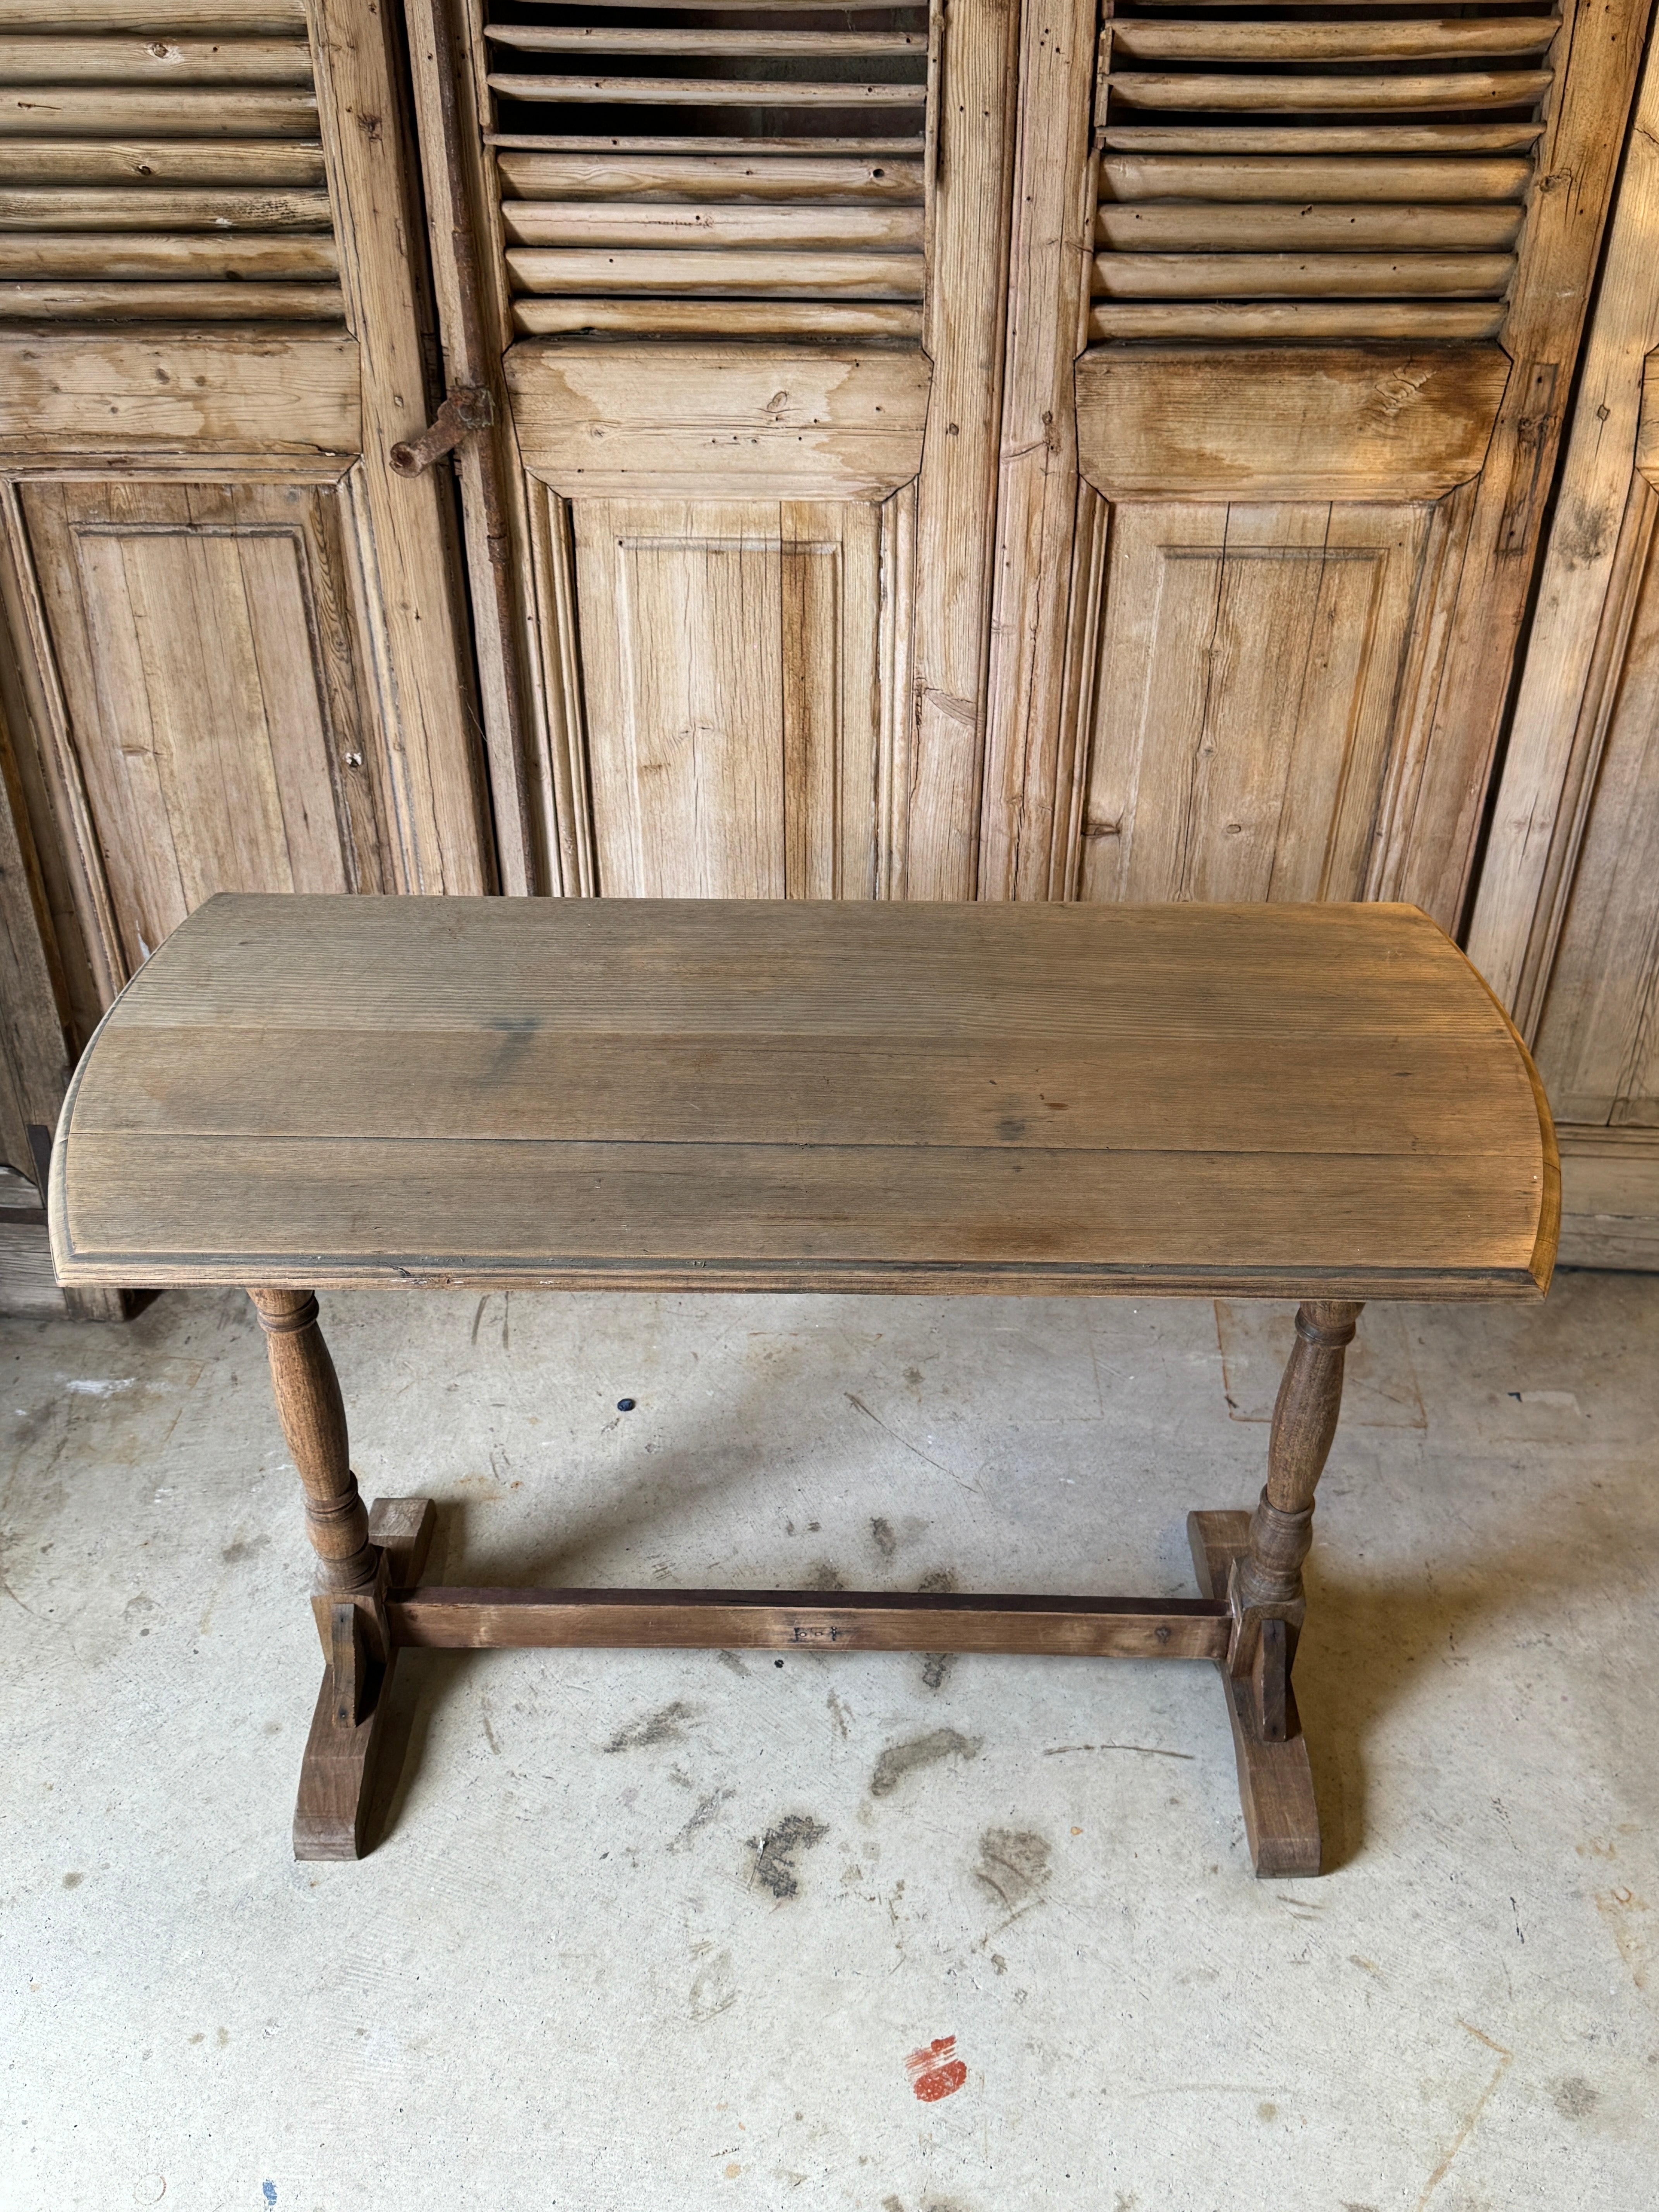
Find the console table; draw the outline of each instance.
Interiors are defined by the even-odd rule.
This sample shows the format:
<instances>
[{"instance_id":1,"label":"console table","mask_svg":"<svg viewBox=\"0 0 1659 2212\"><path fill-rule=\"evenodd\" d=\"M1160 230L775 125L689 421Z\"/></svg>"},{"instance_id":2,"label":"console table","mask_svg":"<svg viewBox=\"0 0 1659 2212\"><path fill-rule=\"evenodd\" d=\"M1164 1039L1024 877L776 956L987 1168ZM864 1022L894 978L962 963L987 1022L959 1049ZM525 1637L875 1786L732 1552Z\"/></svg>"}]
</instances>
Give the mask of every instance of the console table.
<instances>
[{"instance_id":1,"label":"console table","mask_svg":"<svg viewBox=\"0 0 1659 2212\"><path fill-rule=\"evenodd\" d=\"M66 1098L52 1163L48 1213L58 1276L66 1285L246 1285L267 1336L276 1407L305 1495L325 1669L304 1759L294 1838L301 1858L359 1856L370 1770L400 1649L634 1645L999 1652L1212 1661L1224 1680L1249 1843L1260 1875L1316 1873L1319 1826L1292 1683L1315 1491L1338 1420L1345 1349L1366 1299L1537 1298L1547 1290L1559 1227L1559 1172L1550 1117L1526 1051L1474 970L1425 915L1402 905L1092 907L217 896L149 959L99 1028ZM436 1587L420 1582L434 1508L422 1498L361 1500L314 1291L364 1286L1254 1297L1300 1301L1256 1507L1189 1516L1198 1597Z\"/></svg>"}]
</instances>

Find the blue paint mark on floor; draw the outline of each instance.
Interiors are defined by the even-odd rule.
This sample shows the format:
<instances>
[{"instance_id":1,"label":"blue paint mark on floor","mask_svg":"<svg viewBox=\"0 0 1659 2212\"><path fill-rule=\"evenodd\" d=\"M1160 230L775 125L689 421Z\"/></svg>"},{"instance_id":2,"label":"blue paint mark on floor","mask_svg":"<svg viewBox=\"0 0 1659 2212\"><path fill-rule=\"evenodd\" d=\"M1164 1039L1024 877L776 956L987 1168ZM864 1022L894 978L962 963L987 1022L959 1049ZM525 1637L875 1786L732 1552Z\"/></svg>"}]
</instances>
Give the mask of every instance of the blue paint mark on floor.
<instances>
[{"instance_id":1,"label":"blue paint mark on floor","mask_svg":"<svg viewBox=\"0 0 1659 2212\"><path fill-rule=\"evenodd\" d=\"M262 2194L267 2206L275 2206L276 2200L276 2190L274 2183L267 2179L262 2185Z\"/></svg>"}]
</instances>

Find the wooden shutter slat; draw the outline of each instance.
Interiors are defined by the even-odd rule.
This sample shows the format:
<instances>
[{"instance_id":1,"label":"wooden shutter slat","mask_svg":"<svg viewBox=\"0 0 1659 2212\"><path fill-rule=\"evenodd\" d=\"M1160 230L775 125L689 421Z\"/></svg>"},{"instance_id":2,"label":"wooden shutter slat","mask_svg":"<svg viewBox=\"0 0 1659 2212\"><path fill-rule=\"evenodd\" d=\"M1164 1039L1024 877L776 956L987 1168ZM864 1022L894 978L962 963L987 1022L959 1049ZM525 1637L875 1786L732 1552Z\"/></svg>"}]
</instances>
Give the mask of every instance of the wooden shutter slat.
<instances>
[{"instance_id":1,"label":"wooden shutter slat","mask_svg":"<svg viewBox=\"0 0 1659 2212\"><path fill-rule=\"evenodd\" d=\"M1388 161L1235 156L1211 158L1114 154L1100 161L1099 175L1102 200L1126 204L1175 199L1206 202L1370 203L1520 202L1531 179L1531 164L1524 160L1464 161L1425 159Z\"/></svg>"},{"instance_id":2,"label":"wooden shutter slat","mask_svg":"<svg viewBox=\"0 0 1659 2212\"><path fill-rule=\"evenodd\" d=\"M666 156L629 153L588 156L505 151L498 156L498 168L519 199L578 202L626 196L636 202L699 200L850 204L870 198L922 204L925 174L920 161L892 160L884 162L711 155Z\"/></svg>"},{"instance_id":3,"label":"wooden shutter slat","mask_svg":"<svg viewBox=\"0 0 1659 2212\"><path fill-rule=\"evenodd\" d=\"M319 137L316 96L308 91L256 90L231 87L162 88L57 85L0 92L0 135L135 137L151 133L166 137Z\"/></svg>"},{"instance_id":4,"label":"wooden shutter slat","mask_svg":"<svg viewBox=\"0 0 1659 2212\"><path fill-rule=\"evenodd\" d=\"M1479 297L1501 295L1514 272L1512 254L1320 254L1236 253L1127 254L1113 252L1095 257L1097 289L1108 297L1169 299L1381 296L1398 298L1437 294Z\"/></svg>"},{"instance_id":5,"label":"wooden shutter slat","mask_svg":"<svg viewBox=\"0 0 1659 2212\"><path fill-rule=\"evenodd\" d=\"M1546 70L1443 74L1294 76L1113 72L1109 82L1109 100L1133 106L1180 110L1254 110L1262 112L1467 109L1533 104L1548 90L1552 77Z\"/></svg>"},{"instance_id":6,"label":"wooden shutter slat","mask_svg":"<svg viewBox=\"0 0 1659 2212\"><path fill-rule=\"evenodd\" d=\"M866 297L920 298L923 261L917 254L724 250L583 249L550 250L512 248L506 254L507 265L517 287L531 292L632 292L840 295Z\"/></svg>"},{"instance_id":7,"label":"wooden shutter slat","mask_svg":"<svg viewBox=\"0 0 1659 2212\"><path fill-rule=\"evenodd\" d=\"M23 233L0 231L0 277L98 278L130 279L204 273L251 280L312 279L335 275L337 265L333 235L276 235L52 232Z\"/></svg>"},{"instance_id":8,"label":"wooden shutter slat","mask_svg":"<svg viewBox=\"0 0 1659 2212\"><path fill-rule=\"evenodd\" d=\"M1383 124L1206 126L1202 125L1121 123L1109 117L1101 135L1103 146L1127 150L1258 155L1346 154L1407 155L1526 151L1534 145L1544 126L1532 118L1492 123L1422 123L1405 125Z\"/></svg>"},{"instance_id":9,"label":"wooden shutter slat","mask_svg":"<svg viewBox=\"0 0 1659 2212\"><path fill-rule=\"evenodd\" d=\"M1542 16L1363 21L1334 23L1228 21L1189 22L1115 18L1109 27L1113 52L1153 59L1265 61L1334 61L1521 55L1544 52L1559 30L1559 18Z\"/></svg>"},{"instance_id":10,"label":"wooden shutter slat","mask_svg":"<svg viewBox=\"0 0 1659 2212\"><path fill-rule=\"evenodd\" d=\"M1460 207L1394 204L1382 206L1265 203L1219 205L1102 205L1097 216L1096 243L1117 252L1249 251L1286 247L1304 252L1459 249L1478 252L1509 250L1517 240L1524 212L1517 204Z\"/></svg>"},{"instance_id":11,"label":"wooden shutter slat","mask_svg":"<svg viewBox=\"0 0 1659 2212\"><path fill-rule=\"evenodd\" d=\"M0 180L0 228L35 231L293 231L329 233L332 227L330 204L325 191L283 191L149 189L136 192L129 187L63 188L46 186L16 189Z\"/></svg>"},{"instance_id":12,"label":"wooden shutter slat","mask_svg":"<svg viewBox=\"0 0 1659 2212\"><path fill-rule=\"evenodd\" d=\"M45 189L121 184L127 192L148 192L166 187L223 186L240 191L258 189L286 190L322 185L325 172L320 144L252 139L216 142L28 139L0 137L0 183Z\"/></svg>"},{"instance_id":13,"label":"wooden shutter slat","mask_svg":"<svg viewBox=\"0 0 1659 2212\"><path fill-rule=\"evenodd\" d=\"M206 282L66 282L34 280L0 283L0 319L59 321L111 319L169 322L340 322L343 317L342 296L337 285Z\"/></svg>"},{"instance_id":14,"label":"wooden shutter slat","mask_svg":"<svg viewBox=\"0 0 1659 2212\"><path fill-rule=\"evenodd\" d=\"M928 44L926 34L878 30L861 33L811 30L691 29L619 27L584 25L491 25L485 27L490 41L520 50L559 52L585 52L603 53L653 52L776 56L781 54L856 58L864 55L907 55L925 62Z\"/></svg>"},{"instance_id":15,"label":"wooden shutter slat","mask_svg":"<svg viewBox=\"0 0 1659 2212\"><path fill-rule=\"evenodd\" d=\"M565 297L520 296L513 304L514 327L522 335L550 335L584 331L714 337L755 336L879 337L917 342L921 335L921 309L918 304L873 301L706 299Z\"/></svg>"},{"instance_id":16,"label":"wooden shutter slat","mask_svg":"<svg viewBox=\"0 0 1659 2212\"><path fill-rule=\"evenodd\" d=\"M0 83L41 85L82 83L192 85L211 83L310 85L310 52L304 39L209 40L199 37L101 38L61 34L40 36L0 36Z\"/></svg>"},{"instance_id":17,"label":"wooden shutter slat","mask_svg":"<svg viewBox=\"0 0 1659 2212\"><path fill-rule=\"evenodd\" d=\"M509 240L521 246L775 246L786 247L902 247L920 252L922 243L922 211L920 207L775 206L743 204L516 201L504 203L501 212Z\"/></svg>"},{"instance_id":18,"label":"wooden shutter slat","mask_svg":"<svg viewBox=\"0 0 1659 2212\"><path fill-rule=\"evenodd\" d=\"M491 90L514 98L540 102L628 104L708 107L847 107L921 105L926 99L926 87L918 83L809 82L783 79L691 79L623 76L519 76L492 73L488 79Z\"/></svg>"},{"instance_id":19,"label":"wooden shutter slat","mask_svg":"<svg viewBox=\"0 0 1659 2212\"><path fill-rule=\"evenodd\" d=\"M1321 301L1182 302L1097 302L1089 312L1089 335L1094 342L1148 340L1283 343L1321 339L1346 341L1389 340L1440 343L1491 340L1500 333L1504 316L1500 304L1371 301L1350 302Z\"/></svg>"}]
</instances>

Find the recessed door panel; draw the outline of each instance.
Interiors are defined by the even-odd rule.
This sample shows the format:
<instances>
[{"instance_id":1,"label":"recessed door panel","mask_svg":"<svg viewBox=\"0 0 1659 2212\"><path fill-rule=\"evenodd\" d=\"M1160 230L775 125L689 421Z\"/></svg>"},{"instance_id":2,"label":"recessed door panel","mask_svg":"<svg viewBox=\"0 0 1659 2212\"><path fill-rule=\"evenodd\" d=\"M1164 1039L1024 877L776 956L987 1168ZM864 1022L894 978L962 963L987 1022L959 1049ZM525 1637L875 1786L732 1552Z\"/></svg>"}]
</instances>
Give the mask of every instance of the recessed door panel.
<instances>
[{"instance_id":1,"label":"recessed door panel","mask_svg":"<svg viewBox=\"0 0 1659 2212\"><path fill-rule=\"evenodd\" d=\"M313 486L128 484L26 485L21 502L68 720L67 738L98 848L127 967L136 967L197 905L219 890L333 891L386 889L381 805L361 732L357 660L335 494Z\"/></svg>"}]
</instances>

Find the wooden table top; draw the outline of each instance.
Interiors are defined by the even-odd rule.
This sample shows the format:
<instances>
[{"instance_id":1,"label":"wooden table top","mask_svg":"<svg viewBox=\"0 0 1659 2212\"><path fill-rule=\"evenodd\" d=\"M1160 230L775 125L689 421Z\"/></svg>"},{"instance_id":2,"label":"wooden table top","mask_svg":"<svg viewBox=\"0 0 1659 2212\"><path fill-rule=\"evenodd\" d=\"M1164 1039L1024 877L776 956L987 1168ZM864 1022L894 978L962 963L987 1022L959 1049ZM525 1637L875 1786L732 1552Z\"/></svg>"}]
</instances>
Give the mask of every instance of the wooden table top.
<instances>
[{"instance_id":1,"label":"wooden table top","mask_svg":"<svg viewBox=\"0 0 1659 2212\"><path fill-rule=\"evenodd\" d=\"M1477 975L1440 929L1411 907L821 903L219 896L198 910L146 963L96 1033L64 1105L48 1205L58 1272L66 1284L430 1285L1443 1297L1539 1295L1548 1283L1559 1224L1559 1171L1547 1111L1526 1053Z\"/></svg>"}]
</instances>

